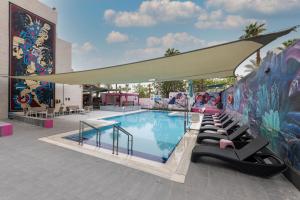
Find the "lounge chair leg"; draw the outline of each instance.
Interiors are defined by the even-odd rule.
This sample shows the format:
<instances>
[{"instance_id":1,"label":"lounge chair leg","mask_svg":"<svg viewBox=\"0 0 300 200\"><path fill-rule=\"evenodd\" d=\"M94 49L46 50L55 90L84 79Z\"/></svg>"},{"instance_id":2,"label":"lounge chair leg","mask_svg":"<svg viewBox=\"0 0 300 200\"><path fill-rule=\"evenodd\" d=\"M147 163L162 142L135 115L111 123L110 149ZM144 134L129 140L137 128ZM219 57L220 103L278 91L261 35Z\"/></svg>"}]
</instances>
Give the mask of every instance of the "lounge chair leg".
<instances>
[{"instance_id":1,"label":"lounge chair leg","mask_svg":"<svg viewBox=\"0 0 300 200\"><path fill-rule=\"evenodd\" d=\"M198 156L195 156L193 153L191 156L191 162L196 163L198 160Z\"/></svg>"}]
</instances>

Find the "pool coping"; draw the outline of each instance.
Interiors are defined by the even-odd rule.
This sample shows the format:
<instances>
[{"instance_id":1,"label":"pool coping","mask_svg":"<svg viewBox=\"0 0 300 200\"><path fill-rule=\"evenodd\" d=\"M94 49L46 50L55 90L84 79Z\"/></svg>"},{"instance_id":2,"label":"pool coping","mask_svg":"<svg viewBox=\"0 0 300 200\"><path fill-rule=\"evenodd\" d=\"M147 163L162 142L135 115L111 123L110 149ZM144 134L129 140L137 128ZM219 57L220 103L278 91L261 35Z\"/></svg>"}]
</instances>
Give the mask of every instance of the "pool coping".
<instances>
[{"instance_id":1,"label":"pool coping","mask_svg":"<svg viewBox=\"0 0 300 200\"><path fill-rule=\"evenodd\" d=\"M45 142L82 153L99 158L125 166L132 168L164 178L173 181L180 183L184 183L185 179L189 166L192 149L195 145L198 132L197 130L188 130L183 136L178 144L173 151L166 163L161 163L143 158L129 155L119 152L119 155L112 154L112 150L103 148L96 147L88 144L78 145L78 142L62 138L76 133L78 133L78 129L73 131L67 132L41 138L38 140ZM123 114L118 113L108 116L96 118L98 119L107 118L111 117L118 116L140 112L144 112L144 110L137 111L127 112ZM200 120L198 123L194 123L195 127L199 127L199 124L201 124L202 118L200 114Z\"/></svg>"}]
</instances>

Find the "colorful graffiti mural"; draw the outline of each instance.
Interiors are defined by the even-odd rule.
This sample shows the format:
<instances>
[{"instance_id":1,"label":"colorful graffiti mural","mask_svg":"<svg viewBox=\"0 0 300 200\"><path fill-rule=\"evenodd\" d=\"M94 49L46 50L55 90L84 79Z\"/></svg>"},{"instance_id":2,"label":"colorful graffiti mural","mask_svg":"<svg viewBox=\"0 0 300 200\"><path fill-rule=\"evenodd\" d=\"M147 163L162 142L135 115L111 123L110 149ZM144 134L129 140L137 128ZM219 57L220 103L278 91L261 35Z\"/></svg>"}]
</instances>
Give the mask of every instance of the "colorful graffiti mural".
<instances>
[{"instance_id":1,"label":"colorful graffiti mural","mask_svg":"<svg viewBox=\"0 0 300 200\"><path fill-rule=\"evenodd\" d=\"M209 93L205 92L195 93L195 100L193 104L193 107L197 108L201 108L205 106L205 105L212 106L216 106L220 101L220 97L219 93L215 92L211 92Z\"/></svg>"},{"instance_id":2,"label":"colorful graffiti mural","mask_svg":"<svg viewBox=\"0 0 300 200\"><path fill-rule=\"evenodd\" d=\"M171 92L170 91L169 96L168 108L172 110L172 109L177 110L182 110L186 109L188 101L187 103L187 93L183 92Z\"/></svg>"},{"instance_id":3,"label":"colorful graffiti mural","mask_svg":"<svg viewBox=\"0 0 300 200\"><path fill-rule=\"evenodd\" d=\"M55 24L52 23L20 7L10 3L10 75L13 76L26 75L30 76L35 74L44 75L55 73ZM10 79L10 111L19 111L29 107L54 107L55 85L50 83L27 80Z\"/></svg>"},{"instance_id":4,"label":"colorful graffiti mural","mask_svg":"<svg viewBox=\"0 0 300 200\"><path fill-rule=\"evenodd\" d=\"M293 167L300 172L300 85L300 41L279 54L269 52L263 61L259 69L238 82L238 83L224 92L222 96L222 101L227 110L231 111L235 115L242 120L243 123L249 123L251 127L251 134L260 134L266 137L270 143L269 147ZM228 103L228 96L233 96L233 104Z\"/></svg>"}]
</instances>

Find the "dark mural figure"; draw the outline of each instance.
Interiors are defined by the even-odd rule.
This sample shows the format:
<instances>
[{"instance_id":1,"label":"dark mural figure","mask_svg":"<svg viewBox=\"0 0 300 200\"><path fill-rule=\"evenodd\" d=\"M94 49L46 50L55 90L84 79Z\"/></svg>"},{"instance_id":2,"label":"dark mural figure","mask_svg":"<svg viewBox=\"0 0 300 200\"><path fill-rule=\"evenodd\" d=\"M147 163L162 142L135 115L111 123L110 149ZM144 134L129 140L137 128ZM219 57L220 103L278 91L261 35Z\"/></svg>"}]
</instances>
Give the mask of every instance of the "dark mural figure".
<instances>
[{"instance_id":1,"label":"dark mural figure","mask_svg":"<svg viewBox=\"0 0 300 200\"><path fill-rule=\"evenodd\" d=\"M268 53L266 57L263 61L258 71L252 73L224 92L222 99L224 106L235 115L242 120L242 123L249 123L251 127L251 134L261 134L270 141L269 147L293 167L300 172L300 41L279 54L272 53ZM233 95L233 104L228 103L228 96Z\"/></svg>"},{"instance_id":2,"label":"dark mural figure","mask_svg":"<svg viewBox=\"0 0 300 200\"><path fill-rule=\"evenodd\" d=\"M55 25L52 23L24 9L13 4L10 4L10 76L16 76L25 75L29 76L34 75L46 75L55 73ZM18 111L32 107L54 107L54 102L55 88L54 84L43 82L27 80L10 79L10 111Z\"/></svg>"}]
</instances>

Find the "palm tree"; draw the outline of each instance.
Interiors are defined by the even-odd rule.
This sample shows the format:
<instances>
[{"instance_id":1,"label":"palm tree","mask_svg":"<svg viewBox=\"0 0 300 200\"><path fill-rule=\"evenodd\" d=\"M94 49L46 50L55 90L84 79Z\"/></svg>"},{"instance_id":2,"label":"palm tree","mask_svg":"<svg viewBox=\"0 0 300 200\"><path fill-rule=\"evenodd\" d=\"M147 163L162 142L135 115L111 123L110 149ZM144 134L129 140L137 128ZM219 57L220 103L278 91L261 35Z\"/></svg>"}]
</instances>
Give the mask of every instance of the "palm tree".
<instances>
[{"instance_id":1,"label":"palm tree","mask_svg":"<svg viewBox=\"0 0 300 200\"><path fill-rule=\"evenodd\" d=\"M265 25L264 23L260 24L257 23L259 22L254 22L256 23L252 23L246 26L244 30L245 34L240 37L240 39L245 39L257 36L261 34L262 32L266 31ZM261 62L260 51L261 50L257 50L256 55L256 65L259 66Z\"/></svg>"},{"instance_id":2,"label":"palm tree","mask_svg":"<svg viewBox=\"0 0 300 200\"><path fill-rule=\"evenodd\" d=\"M179 50L172 48L168 48L165 53L164 56L169 57L167 56L172 56L180 54Z\"/></svg>"},{"instance_id":3,"label":"palm tree","mask_svg":"<svg viewBox=\"0 0 300 200\"><path fill-rule=\"evenodd\" d=\"M282 43L283 47L278 47L278 49L283 50L293 45L294 44L299 40L297 39L291 39L289 40L288 40Z\"/></svg>"},{"instance_id":4,"label":"palm tree","mask_svg":"<svg viewBox=\"0 0 300 200\"><path fill-rule=\"evenodd\" d=\"M251 64L249 64L245 65L245 69L244 72L248 73L252 73L251 72L256 70L259 66L258 66L256 61L254 60L250 60Z\"/></svg>"},{"instance_id":5,"label":"palm tree","mask_svg":"<svg viewBox=\"0 0 300 200\"><path fill-rule=\"evenodd\" d=\"M127 92L131 91L130 90L129 84L127 84L129 83L125 84L125 86L124 90Z\"/></svg>"},{"instance_id":6,"label":"palm tree","mask_svg":"<svg viewBox=\"0 0 300 200\"><path fill-rule=\"evenodd\" d=\"M160 93L164 96L162 97L168 98L170 92L183 91L184 89L184 85L185 85L183 81L163 81L165 82L157 83L156 84L156 89L160 91ZM168 57L180 54L179 50L172 48L168 48L165 53L164 56Z\"/></svg>"}]
</instances>

